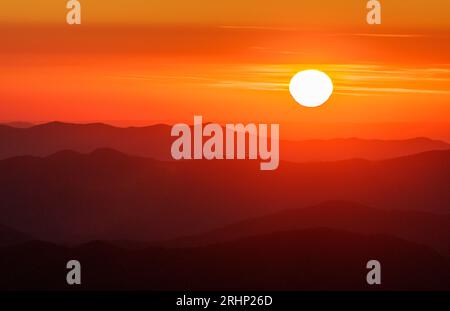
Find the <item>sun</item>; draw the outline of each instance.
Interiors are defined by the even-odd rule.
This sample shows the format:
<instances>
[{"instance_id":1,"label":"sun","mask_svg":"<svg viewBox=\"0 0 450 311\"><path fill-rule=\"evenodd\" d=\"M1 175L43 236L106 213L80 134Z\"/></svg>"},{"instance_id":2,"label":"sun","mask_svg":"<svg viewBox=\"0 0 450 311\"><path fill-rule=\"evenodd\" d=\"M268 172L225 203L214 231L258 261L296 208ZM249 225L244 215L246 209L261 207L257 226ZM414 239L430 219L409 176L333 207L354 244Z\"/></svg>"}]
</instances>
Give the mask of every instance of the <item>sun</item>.
<instances>
[{"instance_id":1,"label":"sun","mask_svg":"<svg viewBox=\"0 0 450 311\"><path fill-rule=\"evenodd\" d=\"M333 92L333 84L331 78L324 72L317 70L306 70L297 73L290 81L289 89L292 96L296 102L305 107L318 107L324 104L329 99Z\"/></svg>"}]
</instances>

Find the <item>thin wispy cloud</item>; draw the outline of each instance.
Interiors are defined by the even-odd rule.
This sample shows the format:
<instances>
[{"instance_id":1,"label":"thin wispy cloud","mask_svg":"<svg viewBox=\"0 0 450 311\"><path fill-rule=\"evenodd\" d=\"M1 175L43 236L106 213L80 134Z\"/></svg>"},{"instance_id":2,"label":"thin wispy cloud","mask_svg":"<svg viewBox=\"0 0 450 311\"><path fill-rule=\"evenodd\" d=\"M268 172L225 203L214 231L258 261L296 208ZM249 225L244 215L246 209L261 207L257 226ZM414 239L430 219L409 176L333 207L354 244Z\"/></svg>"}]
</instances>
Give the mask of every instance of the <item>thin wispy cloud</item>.
<instances>
[{"instance_id":1,"label":"thin wispy cloud","mask_svg":"<svg viewBox=\"0 0 450 311\"><path fill-rule=\"evenodd\" d=\"M325 36L338 37L360 37L383 38L413 38L428 37L432 36L431 34L417 33L362 33L344 32L340 33L328 32L329 33L316 30L316 32L320 34ZM236 30L243 30L266 31L288 31L290 32L295 31L299 32L304 31L304 28L296 27L276 27L272 26L250 25L222 25L217 27L221 29ZM310 30L314 32L314 28Z\"/></svg>"},{"instance_id":2,"label":"thin wispy cloud","mask_svg":"<svg viewBox=\"0 0 450 311\"><path fill-rule=\"evenodd\" d=\"M428 37L431 35L425 34L411 34L391 33L337 33L335 34L330 34L330 36L339 36L354 37L358 37L387 38L413 38Z\"/></svg>"},{"instance_id":3,"label":"thin wispy cloud","mask_svg":"<svg viewBox=\"0 0 450 311\"><path fill-rule=\"evenodd\" d=\"M287 64L279 65L269 64L267 65L219 65L208 68L203 72L166 72L159 74L127 74L110 76L111 78L137 80L166 84L178 83L208 88L214 88L244 90L283 92L288 90L290 80L296 72L307 69L319 69L329 74L333 80L335 95L350 96L378 96L406 94L450 95L450 68L434 66L429 68L421 68L355 64Z\"/></svg>"},{"instance_id":4,"label":"thin wispy cloud","mask_svg":"<svg viewBox=\"0 0 450 311\"><path fill-rule=\"evenodd\" d=\"M292 31L296 30L296 28L288 27L275 27L267 26L249 25L222 25L218 27L222 29L242 30L258 30L265 31L263 30L276 31Z\"/></svg>"},{"instance_id":5,"label":"thin wispy cloud","mask_svg":"<svg viewBox=\"0 0 450 311\"><path fill-rule=\"evenodd\" d=\"M239 81L220 81L215 83L209 84L210 87L226 88L239 89L255 90L268 91L286 91L290 85L288 83L262 82Z\"/></svg>"},{"instance_id":6,"label":"thin wispy cloud","mask_svg":"<svg viewBox=\"0 0 450 311\"><path fill-rule=\"evenodd\" d=\"M181 81L204 81L202 82L209 81L215 81L214 79L202 76L190 75L185 75L173 74L171 75L108 75L107 77L116 79L133 80L152 81L156 81L159 83L164 80L168 80L173 82L173 80Z\"/></svg>"},{"instance_id":7,"label":"thin wispy cloud","mask_svg":"<svg viewBox=\"0 0 450 311\"><path fill-rule=\"evenodd\" d=\"M397 88L388 88L366 87L343 87L339 86L334 89L340 91L361 92L382 93L392 93L401 94L399 93L408 94L423 94L444 95L449 95L450 91L444 90L437 90L419 89Z\"/></svg>"},{"instance_id":8,"label":"thin wispy cloud","mask_svg":"<svg viewBox=\"0 0 450 311\"><path fill-rule=\"evenodd\" d=\"M326 65L272 65L246 66L234 68L236 77L245 77L240 79L229 79L208 84L209 87L214 87L269 91L288 91L290 79L297 71L314 68L327 72L333 79L335 90L335 95L347 95L364 96L398 94L413 94L446 95L450 94L450 70L446 68L415 68L352 64Z\"/></svg>"}]
</instances>

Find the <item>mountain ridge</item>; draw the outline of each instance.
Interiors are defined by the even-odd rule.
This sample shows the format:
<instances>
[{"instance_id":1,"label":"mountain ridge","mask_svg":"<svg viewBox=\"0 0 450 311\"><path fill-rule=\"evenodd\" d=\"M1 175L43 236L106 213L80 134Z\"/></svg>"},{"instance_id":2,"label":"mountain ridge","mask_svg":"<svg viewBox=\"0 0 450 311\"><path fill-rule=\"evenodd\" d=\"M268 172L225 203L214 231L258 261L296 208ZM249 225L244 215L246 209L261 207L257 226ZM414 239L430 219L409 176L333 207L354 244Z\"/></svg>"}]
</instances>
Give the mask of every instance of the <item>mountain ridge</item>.
<instances>
[{"instance_id":1,"label":"mountain ridge","mask_svg":"<svg viewBox=\"0 0 450 311\"><path fill-rule=\"evenodd\" d=\"M239 238L280 231L299 230L322 227L339 230L344 230L361 234L378 234L394 236L408 240L422 243L431 246L442 254L450 258L450 215L438 215L417 211L405 211L385 210L353 202L339 201L328 201L317 205L301 208L293 208L280 211L271 214L248 219L207 232L189 237L183 237L170 241L162 242L161 245L172 247L187 247L207 245Z\"/></svg>"},{"instance_id":2,"label":"mountain ridge","mask_svg":"<svg viewBox=\"0 0 450 311\"><path fill-rule=\"evenodd\" d=\"M148 248L140 250L121 249L104 243L86 244L71 248L36 242L7 247L0 247L0 273L0 288L11 290L31 290L38 287L42 290L70 290L60 269L64 269L67 260L76 258L83 264L83 281L79 289L89 290L276 290L448 290L450 286L450 261L427 247L419 244L389 236L377 235L364 235L338 230L317 228L307 230L287 231L241 239L204 247L177 249ZM366 262L372 259L378 259L382 265L382 284L375 288L366 284ZM34 253L33 262L24 257L23 253Z\"/></svg>"},{"instance_id":3,"label":"mountain ridge","mask_svg":"<svg viewBox=\"0 0 450 311\"><path fill-rule=\"evenodd\" d=\"M39 239L52 239L56 237L69 241L105 239L122 240L155 241L202 233L225 225L291 208L307 207L331 200L354 201L386 210L421 211L435 214L448 215L450 206L449 181L450 169L449 165L450 151L433 151L403 158L379 161L348 160L339 162L297 163L282 162L278 170L271 172L260 172L256 161L178 161L167 162L125 155L119 152L104 149L88 155L73 152L61 153L49 158L17 157L0 161L0 201L3 208L0 217L0 223L27 233ZM424 185L423 180L430 181Z\"/></svg>"},{"instance_id":4,"label":"mountain ridge","mask_svg":"<svg viewBox=\"0 0 450 311\"><path fill-rule=\"evenodd\" d=\"M0 125L0 160L19 155L30 155L45 156L66 149L87 153L99 148L111 148L132 155L143 156L163 160L172 160L170 152L172 142L176 139L170 136L171 126L163 124L158 124L142 127L117 127L103 123L77 124L56 121L37 125L27 128L16 128L5 125ZM385 140L350 138L339 138L324 140L305 140L291 141L281 139L280 144L281 151L280 156L283 161L301 162L318 161L332 161L356 158L378 160L432 150L450 149L450 144L443 141L420 137L401 140Z\"/></svg>"}]
</instances>

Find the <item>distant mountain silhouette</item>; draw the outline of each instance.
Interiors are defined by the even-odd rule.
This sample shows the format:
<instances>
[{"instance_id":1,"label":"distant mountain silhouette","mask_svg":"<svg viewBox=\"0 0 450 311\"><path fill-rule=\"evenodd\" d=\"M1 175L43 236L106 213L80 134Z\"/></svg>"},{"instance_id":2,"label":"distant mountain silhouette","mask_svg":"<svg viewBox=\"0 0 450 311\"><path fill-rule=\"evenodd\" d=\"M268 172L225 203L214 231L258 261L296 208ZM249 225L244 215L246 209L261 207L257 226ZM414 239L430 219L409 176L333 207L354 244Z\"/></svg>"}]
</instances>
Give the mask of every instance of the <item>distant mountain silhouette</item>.
<instances>
[{"instance_id":1,"label":"distant mountain silhouette","mask_svg":"<svg viewBox=\"0 0 450 311\"><path fill-rule=\"evenodd\" d=\"M380 160L404 156L434 150L443 150L450 149L450 144L442 141L434 140L427 138L417 138L401 140L373 140L352 138L346 139L314 140L307 140L295 142L287 141L283 143L282 158L286 161L300 162L313 161L334 161L359 158L370 160Z\"/></svg>"},{"instance_id":2,"label":"distant mountain silhouette","mask_svg":"<svg viewBox=\"0 0 450 311\"><path fill-rule=\"evenodd\" d=\"M34 239L30 236L21 232L19 232L11 228L1 225L0 226L0 246L2 246L21 243Z\"/></svg>"},{"instance_id":3,"label":"distant mountain silhouette","mask_svg":"<svg viewBox=\"0 0 450 311\"><path fill-rule=\"evenodd\" d=\"M11 122L3 123L3 125L4 125L16 128L29 128L34 126L35 124L29 122L25 122L17 121L15 122Z\"/></svg>"},{"instance_id":4,"label":"distant mountain silhouette","mask_svg":"<svg viewBox=\"0 0 450 311\"><path fill-rule=\"evenodd\" d=\"M160 160L171 160L170 147L174 139L170 135L171 127L167 125L157 125L142 127L119 128L100 123L90 124L72 124L56 122L32 126L26 129L4 126L0 126L0 159L22 155L46 156L62 150L72 150L84 153L91 152L99 148L111 148L132 155L148 157ZM379 160L433 150L450 149L450 144L442 141L433 140L426 138L417 138L405 140L368 140L352 138L346 139L291 141L280 141L282 151L280 155L282 160L296 162L319 161L332 161L356 158L362 158L372 160Z\"/></svg>"},{"instance_id":5,"label":"distant mountain silhouette","mask_svg":"<svg viewBox=\"0 0 450 311\"><path fill-rule=\"evenodd\" d=\"M165 160L169 159L171 142L170 127L166 125L156 125L137 128L133 127L125 128L120 128L100 123L90 124L73 124L57 122L53 122L45 124L37 125L27 129L22 129L5 126L0 126L0 158L6 158L21 155L46 156L62 150L72 150L84 153L91 152L100 148L112 148L127 153L139 156L151 157L156 159Z\"/></svg>"},{"instance_id":6,"label":"distant mountain silhouette","mask_svg":"<svg viewBox=\"0 0 450 311\"><path fill-rule=\"evenodd\" d=\"M361 235L343 231L324 229L279 232L237 240L205 247L178 249L149 248L142 250L127 250L99 242L72 248L62 247L46 243L35 242L0 248L0 290L74 290L65 283L66 261L76 258L82 263L82 285L75 289L88 290L450 290L450 263L448 258L443 257L426 247L396 238L379 235ZM366 283L366 263L373 258L381 262L382 285L370 286ZM28 260L31 253L34 260Z\"/></svg>"},{"instance_id":7,"label":"distant mountain silhouette","mask_svg":"<svg viewBox=\"0 0 450 311\"><path fill-rule=\"evenodd\" d=\"M368 207L357 203L338 201L332 201L310 207L285 210L272 214L250 219L202 234L166 242L162 245L177 247L188 247L208 245L249 236L265 234L273 232L305 229L310 228L323 227L346 230L359 233L376 234L383 234L395 236L412 241L428 245L450 258L450 215L438 215L422 212L399 210L386 210Z\"/></svg>"},{"instance_id":8,"label":"distant mountain silhouette","mask_svg":"<svg viewBox=\"0 0 450 311\"><path fill-rule=\"evenodd\" d=\"M351 160L338 162L310 163L281 163L278 170L269 172L259 171L259 161L195 161L163 162L145 158L133 157L108 149L102 149L86 155L70 151L62 151L46 158L28 157L18 157L0 161L0 204L2 208L0 223L29 234L38 239L59 242L74 242L96 240L156 241L197 234L253 217L257 217L291 208L305 207L330 200L355 201L385 209L410 211L419 210L437 213L449 213L450 203L450 165L450 151L435 151L384 161ZM410 215L398 219L398 228L404 228L403 219L408 219L415 224L419 216ZM429 227L436 217L428 215L424 219L433 219L422 226Z\"/></svg>"}]
</instances>

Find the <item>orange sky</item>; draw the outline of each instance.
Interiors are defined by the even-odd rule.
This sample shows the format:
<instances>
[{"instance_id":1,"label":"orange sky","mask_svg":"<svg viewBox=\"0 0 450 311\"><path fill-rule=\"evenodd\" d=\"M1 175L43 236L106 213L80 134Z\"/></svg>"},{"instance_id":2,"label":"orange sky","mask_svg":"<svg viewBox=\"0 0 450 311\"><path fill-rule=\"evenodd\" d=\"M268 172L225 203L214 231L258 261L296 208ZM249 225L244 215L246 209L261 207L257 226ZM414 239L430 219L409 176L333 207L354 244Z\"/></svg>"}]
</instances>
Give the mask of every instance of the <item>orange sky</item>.
<instances>
[{"instance_id":1,"label":"orange sky","mask_svg":"<svg viewBox=\"0 0 450 311\"><path fill-rule=\"evenodd\" d=\"M291 0L231 0L223 1L195 0L189 1L177 0L79 0L84 10L84 22L92 24L139 24L160 24L257 25L271 26L278 25L335 26L333 25L363 26L366 18L360 19L365 16L367 0L349 0L341 1L329 0L313 1ZM384 27L417 27L421 28L450 27L450 22L448 16L450 9L450 3L446 0L382 0ZM19 23L52 23L57 24L64 21L65 7L66 0L29 0L19 1L2 1L0 12L0 22Z\"/></svg>"},{"instance_id":2,"label":"orange sky","mask_svg":"<svg viewBox=\"0 0 450 311\"><path fill-rule=\"evenodd\" d=\"M442 125L450 122L450 2L445 0L413 1L383 1L383 25L369 27L365 22L365 0L307 2L295 0L261 1L227 1L222 3L209 1L82 0L82 26L65 26L65 1L49 0L36 1L2 1L0 8L0 100L0 120L43 121L102 121L123 120L135 125L138 120L165 122L191 121L194 114L202 114L207 121L232 122L264 121L289 124L288 129L299 132L309 123L308 133L319 124L345 123L347 130L322 135L370 135L358 125L348 129L349 124L389 123L420 124L424 131L411 132L404 126L389 133L372 131L372 136L380 135L396 137L411 135L444 137L449 128ZM323 107L314 109L301 108L290 97L287 84L294 73L307 68L321 69L330 75L335 85L335 93Z\"/></svg>"}]
</instances>

